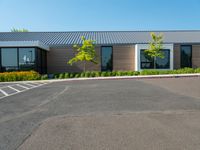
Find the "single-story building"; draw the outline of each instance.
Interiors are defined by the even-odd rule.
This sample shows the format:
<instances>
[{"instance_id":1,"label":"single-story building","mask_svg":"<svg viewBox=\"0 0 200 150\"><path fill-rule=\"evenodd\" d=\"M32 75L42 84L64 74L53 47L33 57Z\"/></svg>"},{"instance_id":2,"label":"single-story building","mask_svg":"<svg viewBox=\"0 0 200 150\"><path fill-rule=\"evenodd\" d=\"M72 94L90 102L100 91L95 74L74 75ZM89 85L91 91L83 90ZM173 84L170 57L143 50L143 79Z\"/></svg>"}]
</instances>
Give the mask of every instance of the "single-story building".
<instances>
[{"instance_id":1,"label":"single-story building","mask_svg":"<svg viewBox=\"0 0 200 150\"><path fill-rule=\"evenodd\" d=\"M139 71L145 69L154 69L154 59L147 58L143 51L148 48L148 44L151 40L150 31L89 31L87 32L0 32L0 71L2 72L16 70L35 70L41 73L50 73L73 72L79 72L83 71L83 67L82 63L77 63L71 66L66 63L73 57L75 53L72 47L75 44L82 44L81 37L83 36L87 39L91 39L96 41L96 50L98 57L99 64L87 63L86 65L86 69L92 71L102 71L125 70ZM164 45L163 52L165 56L163 59L159 58L156 59L156 69L176 69L186 67L191 67L195 68L200 67L200 31L152 31L157 34L162 33L163 35Z\"/></svg>"}]
</instances>

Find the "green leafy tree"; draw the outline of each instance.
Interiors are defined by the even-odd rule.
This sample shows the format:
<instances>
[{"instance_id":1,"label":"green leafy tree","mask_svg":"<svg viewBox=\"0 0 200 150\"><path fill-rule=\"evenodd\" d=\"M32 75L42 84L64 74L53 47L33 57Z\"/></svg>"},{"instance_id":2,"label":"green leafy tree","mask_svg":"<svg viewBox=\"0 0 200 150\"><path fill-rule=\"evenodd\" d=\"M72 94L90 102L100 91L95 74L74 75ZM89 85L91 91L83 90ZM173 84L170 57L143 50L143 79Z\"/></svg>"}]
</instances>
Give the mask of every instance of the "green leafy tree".
<instances>
[{"instance_id":1,"label":"green leafy tree","mask_svg":"<svg viewBox=\"0 0 200 150\"><path fill-rule=\"evenodd\" d=\"M82 40L82 44L81 46L77 45L74 45L73 47L76 51L75 57L69 60L68 63L68 64L72 65L74 63L79 62L83 62L83 69L85 73L86 69L86 62L91 62L95 64L98 64L96 55L95 46L95 41L91 40L86 40L85 37L82 36L81 38Z\"/></svg>"},{"instance_id":2,"label":"green leafy tree","mask_svg":"<svg viewBox=\"0 0 200 150\"><path fill-rule=\"evenodd\" d=\"M152 40L149 44L149 48L146 50L145 51L145 55L147 55L147 59L149 57L153 59L154 61L154 70L156 67L156 58L164 58L164 55L162 51L161 51L163 48L163 36L162 34L156 35L156 34L152 32L151 35Z\"/></svg>"},{"instance_id":3,"label":"green leafy tree","mask_svg":"<svg viewBox=\"0 0 200 150\"><path fill-rule=\"evenodd\" d=\"M29 32L29 30L22 28L24 29L19 29L13 28L12 27L11 32Z\"/></svg>"}]
</instances>

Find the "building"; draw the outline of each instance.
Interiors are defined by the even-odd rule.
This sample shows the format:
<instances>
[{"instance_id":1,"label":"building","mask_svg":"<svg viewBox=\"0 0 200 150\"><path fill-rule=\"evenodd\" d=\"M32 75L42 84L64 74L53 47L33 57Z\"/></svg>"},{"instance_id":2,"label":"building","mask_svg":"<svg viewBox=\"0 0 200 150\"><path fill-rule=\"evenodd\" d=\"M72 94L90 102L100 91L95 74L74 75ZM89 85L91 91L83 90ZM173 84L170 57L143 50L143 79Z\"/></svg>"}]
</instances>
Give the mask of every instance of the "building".
<instances>
[{"instance_id":1,"label":"building","mask_svg":"<svg viewBox=\"0 0 200 150\"><path fill-rule=\"evenodd\" d=\"M93 31L87 32L0 32L0 72L16 70L35 70L41 73L50 73L73 72L80 72L84 69L82 63L77 63L71 66L66 63L74 56L74 51L72 47L75 44L81 44L81 36L83 36L87 39L91 39L96 41L96 50L99 60L99 64L97 65L88 62L86 65L87 70L96 71L128 70L132 70L139 71L143 69L153 69L154 67L153 59L145 57L144 50L148 48L148 44L151 40L150 31ZM185 67L191 67L195 68L200 67L200 31L153 31L157 34L162 33L164 37L164 47L163 51L165 55L165 59L157 58L156 61L156 69L166 69L168 70L177 69Z\"/></svg>"}]
</instances>

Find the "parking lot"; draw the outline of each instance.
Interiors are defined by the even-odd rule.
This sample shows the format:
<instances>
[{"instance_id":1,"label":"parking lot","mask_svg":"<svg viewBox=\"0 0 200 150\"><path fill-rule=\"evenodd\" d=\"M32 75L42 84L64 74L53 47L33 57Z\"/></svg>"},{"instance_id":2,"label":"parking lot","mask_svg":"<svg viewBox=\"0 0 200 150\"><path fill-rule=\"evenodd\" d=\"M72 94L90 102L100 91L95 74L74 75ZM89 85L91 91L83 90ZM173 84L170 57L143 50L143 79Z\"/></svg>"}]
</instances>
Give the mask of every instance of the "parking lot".
<instances>
[{"instance_id":1,"label":"parking lot","mask_svg":"<svg viewBox=\"0 0 200 150\"><path fill-rule=\"evenodd\" d=\"M118 149L122 148L127 149L133 149L133 145L137 149L185 149L200 149L200 129L199 125L200 121L200 79L198 78L176 78L168 79L112 80L76 81L66 82L57 82L41 85L23 92L19 92L14 95L2 98L0 101L0 149L3 150L27 149L31 150L44 149L52 150L78 149ZM16 88L14 85L3 85L8 86Z\"/></svg>"},{"instance_id":2,"label":"parking lot","mask_svg":"<svg viewBox=\"0 0 200 150\"><path fill-rule=\"evenodd\" d=\"M1 84L0 87L0 99L2 99L6 97L14 95L19 93L24 92L28 90L32 90L31 89L39 87L43 85L47 84L47 82L20 82L18 83L12 83L14 84L9 83Z\"/></svg>"}]
</instances>

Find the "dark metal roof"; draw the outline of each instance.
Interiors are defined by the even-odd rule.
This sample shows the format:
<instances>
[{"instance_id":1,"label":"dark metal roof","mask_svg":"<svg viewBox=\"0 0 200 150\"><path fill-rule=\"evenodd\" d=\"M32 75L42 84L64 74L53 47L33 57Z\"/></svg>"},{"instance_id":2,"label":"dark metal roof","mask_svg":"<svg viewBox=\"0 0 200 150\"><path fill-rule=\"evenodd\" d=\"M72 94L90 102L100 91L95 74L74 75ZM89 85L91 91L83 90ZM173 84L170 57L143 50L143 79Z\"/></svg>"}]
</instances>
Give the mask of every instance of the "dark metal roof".
<instances>
[{"instance_id":1,"label":"dark metal roof","mask_svg":"<svg viewBox=\"0 0 200 150\"><path fill-rule=\"evenodd\" d=\"M0 47L37 47L44 50L49 50L49 46L42 43L43 42L37 41L0 41Z\"/></svg>"},{"instance_id":2,"label":"dark metal roof","mask_svg":"<svg viewBox=\"0 0 200 150\"><path fill-rule=\"evenodd\" d=\"M103 45L125 44L134 44L147 43L151 40L150 33L151 32L159 33L163 33L164 37L164 42L167 43L200 43L200 30L196 30L198 31L96 31L64 32L0 32L0 41L39 41L51 47L52 46L60 46L77 44L81 44L81 36L85 36L87 40L88 39L96 40L96 44Z\"/></svg>"}]
</instances>

